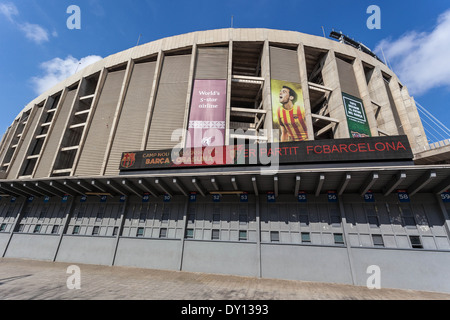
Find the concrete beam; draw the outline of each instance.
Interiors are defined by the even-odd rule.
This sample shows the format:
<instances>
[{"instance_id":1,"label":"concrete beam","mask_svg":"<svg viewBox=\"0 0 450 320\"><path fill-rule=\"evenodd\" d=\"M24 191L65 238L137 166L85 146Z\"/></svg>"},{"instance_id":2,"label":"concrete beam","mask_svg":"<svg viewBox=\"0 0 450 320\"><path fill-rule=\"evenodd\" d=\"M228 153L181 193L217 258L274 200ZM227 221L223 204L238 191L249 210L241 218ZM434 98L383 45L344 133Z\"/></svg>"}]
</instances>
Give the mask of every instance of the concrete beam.
<instances>
[{"instance_id":1,"label":"concrete beam","mask_svg":"<svg viewBox=\"0 0 450 320\"><path fill-rule=\"evenodd\" d=\"M278 197L279 192L278 181L278 177L276 176L274 176L274 191L275 197Z\"/></svg>"},{"instance_id":2,"label":"concrete beam","mask_svg":"<svg viewBox=\"0 0 450 320\"><path fill-rule=\"evenodd\" d=\"M434 170L430 170L423 175L418 179L409 187L408 188L408 192L409 196L413 196L415 194L428 184L430 182L437 177L436 173Z\"/></svg>"},{"instance_id":3,"label":"concrete beam","mask_svg":"<svg viewBox=\"0 0 450 320\"><path fill-rule=\"evenodd\" d=\"M80 187L79 186L79 185L71 181L65 180L67 181L63 181L64 188L65 187L66 187L78 194L83 195L85 194L85 190ZM51 187L52 186L52 182L50 182Z\"/></svg>"},{"instance_id":4,"label":"concrete beam","mask_svg":"<svg viewBox=\"0 0 450 320\"><path fill-rule=\"evenodd\" d=\"M48 185L47 185L42 182L37 182L33 184L35 185L35 187L41 190L43 190L46 196L59 196L58 191L60 191L53 188Z\"/></svg>"},{"instance_id":5,"label":"concrete beam","mask_svg":"<svg viewBox=\"0 0 450 320\"><path fill-rule=\"evenodd\" d=\"M378 173L377 172L373 172L367 179L361 187L360 190L360 195L363 196L367 193L379 177Z\"/></svg>"},{"instance_id":6,"label":"concrete beam","mask_svg":"<svg viewBox=\"0 0 450 320\"><path fill-rule=\"evenodd\" d=\"M217 192L218 190L219 192L220 188L218 182L217 182L215 177L213 177L212 179L211 177L211 182Z\"/></svg>"},{"instance_id":7,"label":"concrete beam","mask_svg":"<svg viewBox=\"0 0 450 320\"><path fill-rule=\"evenodd\" d=\"M253 188L256 196L260 195L259 194L257 183L256 178L254 175L251 179L252 179Z\"/></svg>"},{"instance_id":8,"label":"concrete beam","mask_svg":"<svg viewBox=\"0 0 450 320\"><path fill-rule=\"evenodd\" d=\"M137 189L132 183L126 180L122 180L121 182L122 186L130 192L133 193L139 197L141 197L143 196L143 192L138 190Z\"/></svg>"},{"instance_id":9,"label":"concrete beam","mask_svg":"<svg viewBox=\"0 0 450 320\"><path fill-rule=\"evenodd\" d=\"M231 182L233 186L234 190L238 191L238 189L239 189L236 181L236 177L231 177Z\"/></svg>"},{"instance_id":10,"label":"concrete beam","mask_svg":"<svg viewBox=\"0 0 450 320\"><path fill-rule=\"evenodd\" d=\"M450 189L450 176L447 176L445 180L436 187L434 188L433 193L440 195L441 194L449 189Z\"/></svg>"},{"instance_id":11,"label":"concrete beam","mask_svg":"<svg viewBox=\"0 0 450 320\"><path fill-rule=\"evenodd\" d=\"M125 191L124 190L122 186L118 183L112 180L108 180L106 183L108 187L109 188L113 190L119 195L126 195L127 192Z\"/></svg>"},{"instance_id":12,"label":"concrete beam","mask_svg":"<svg viewBox=\"0 0 450 320\"><path fill-rule=\"evenodd\" d=\"M205 192L201 184L198 180L199 179L193 178L192 180L192 184L193 183L195 187L202 196L205 197Z\"/></svg>"},{"instance_id":13,"label":"concrete beam","mask_svg":"<svg viewBox=\"0 0 450 320\"><path fill-rule=\"evenodd\" d=\"M57 182L51 181L49 183L50 187L51 187L57 190L63 194L63 195L67 194L73 196L73 191L68 189L64 187L66 186L61 186L61 184Z\"/></svg>"},{"instance_id":14,"label":"concrete beam","mask_svg":"<svg viewBox=\"0 0 450 320\"><path fill-rule=\"evenodd\" d=\"M160 178L156 178L154 182L160 189L171 197L173 197L172 192L168 190L170 189L168 187Z\"/></svg>"},{"instance_id":15,"label":"concrete beam","mask_svg":"<svg viewBox=\"0 0 450 320\"><path fill-rule=\"evenodd\" d=\"M319 196L323 186L325 178L325 175L321 174L320 174L316 189L315 194L316 198L317 197Z\"/></svg>"},{"instance_id":16,"label":"concrete beam","mask_svg":"<svg viewBox=\"0 0 450 320\"><path fill-rule=\"evenodd\" d=\"M139 186L141 186L141 190L142 188L145 192L149 192L152 196L156 198L157 196L156 192L153 188L147 181L143 179L139 179L138 182ZM142 194L141 195L142 197Z\"/></svg>"},{"instance_id":17,"label":"concrete beam","mask_svg":"<svg viewBox=\"0 0 450 320\"><path fill-rule=\"evenodd\" d=\"M385 196L389 195L392 191L398 187L405 178L406 180L406 174L403 170L396 175L395 179L393 179L387 184L383 190L383 195Z\"/></svg>"},{"instance_id":18,"label":"concrete beam","mask_svg":"<svg viewBox=\"0 0 450 320\"><path fill-rule=\"evenodd\" d=\"M187 192L185 187L184 186L177 178L173 178L173 183L180 191L184 196L188 196L188 192Z\"/></svg>"},{"instance_id":19,"label":"concrete beam","mask_svg":"<svg viewBox=\"0 0 450 320\"><path fill-rule=\"evenodd\" d=\"M298 175L297 174L295 183L294 196L297 197L298 195L299 189L300 187L301 177Z\"/></svg>"},{"instance_id":20,"label":"concrete beam","mask_svg":"<svg viewBox=\"0 0 450 320\"><path fill-rule=\"evenodd\" d=\"M351 179L351 175L348 173L346 173L344 178L340 186L338 191L338 195L341 196L344 192L347 186Z\"/></svg>"}]
</instances>

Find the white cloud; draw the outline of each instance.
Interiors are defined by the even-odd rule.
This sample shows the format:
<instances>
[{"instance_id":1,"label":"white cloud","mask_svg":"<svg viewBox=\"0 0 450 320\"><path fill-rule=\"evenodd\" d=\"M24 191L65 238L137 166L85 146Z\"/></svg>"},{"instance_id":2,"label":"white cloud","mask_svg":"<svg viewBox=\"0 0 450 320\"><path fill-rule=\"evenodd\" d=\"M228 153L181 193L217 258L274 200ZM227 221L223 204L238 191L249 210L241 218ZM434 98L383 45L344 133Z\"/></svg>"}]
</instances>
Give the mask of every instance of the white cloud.
<instances>
[{"instance_id":1,"label":"white cloud","mask_svg":"<svg viewBox=\"0 0 450 320\"><path fill-rule=\"evenodd\" d=\"M450 87L450 60L448 56L450 52L450 9L439 16L436 26L431 32L419 32L413 31L406 34L395 40L387 39L382 40L377 46L375 52L381 57L382 51L392 68L399 78L408 88L411 94L420 95L433 88L440 87Z\"/></svg>"},{"instance_id":2,"label":"white cloud","mask_svg":"<svg viewBox=\"0 0 450 320\"><path fill-rule=\"evenodd\" d=\"M93 63L102 59L102 57L94 55L87 56L78 60L70 55L65 59L57 58L44 62L40 66L44 71L44 75L37 77L33 77L31 81L37 94L40 94L44 92L60 82L65 79L89 65Z\"/></svg>"},{"instance_id":3,"label":"white cloud","mask_svg":"<svg viewBox=\"0 0 450 320\"><path fill-rule=\"evenodd\" d=\"M37 24L32 24L28 22L21 22L17 21L16 16L19 16L19 12L16 6L12 3L0 3L0 14L5 16L9 21L25 34L26 38L27 38L34 42L38 44L49 41L49 35L48 31L44 28ZM54 31L53 36L57 37L56 31Z\"/></svg>"},{"instance_id":4,"label":"white cloud","mask_svg":"<svg viewBox=\"0 0 450 320\"><path fill-rule=\"evenodd\" d=\"M17 7L14 4L10 3L0 3L0 14L4 15L8 20L12 22L14 21L13 17L19 14Z\"/></svg>"},{"instance_id":5,"label":"white cloud","mask_svg":"<svg viewBox=\"0 0 450 320\"><path fill-rule=\"evenodd\" d=\"M19 25L20 30L24 32L26 37L31 40L38 44L49 41L49 35L47 31L39 25L27 23L26 23Z\"/></svg>"}]
</instances>

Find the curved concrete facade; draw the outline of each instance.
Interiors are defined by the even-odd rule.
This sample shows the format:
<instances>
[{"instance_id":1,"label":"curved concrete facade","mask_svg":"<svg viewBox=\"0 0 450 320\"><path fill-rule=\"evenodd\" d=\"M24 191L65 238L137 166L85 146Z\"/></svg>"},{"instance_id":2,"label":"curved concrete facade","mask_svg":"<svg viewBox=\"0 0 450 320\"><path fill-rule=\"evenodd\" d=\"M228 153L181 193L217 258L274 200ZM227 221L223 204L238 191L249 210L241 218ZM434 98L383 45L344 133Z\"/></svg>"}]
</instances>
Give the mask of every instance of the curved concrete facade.
<instances>
[{"instance_id":1,"label":"curved concrete facade","mask_svg":"<svg viewBox=\"0 0 450 320\"><path fill-rule=\"evenodd\" d=\"M262 29L225 29L190 33L154 41L110 56L87 67L44 93L28 104L18 116L3 140L0 161L6 179L25 177L38 178L65 175L89 176L111 174L118 174L118 162L123 151L170 148L178 144L169 140L172 130L187 128L193 81L200 78L227 80L227 129L236 129L241 127L233 127L232 109L239 106L239 85L254 81L254 87L249 90L260 90L260 97L245 97L260 102L267 115L259 128L267 130L266 138L271 142L272 119L269 111L272 107L270 84L271 79L286 80L301 83L309 141L321 138L349 138L349 131L341 95L347 93L363 101L371 136L378 136L406 134L413 150L423 150L427 142L413 99L394 73L377 59L350 46L324 38L296 32ZM13 134L21 132L20 139L14 139ZM224 144L231 142L228 132ZM55 114L49 122L47 113ZM26 117L26 125L20 125ZM166 90L174 90L170 95Z\"/></svg>"},{"instance_id":2,"label":"curved concrete facade","mask_svg":"<svg viewBox=\"0 0 450 320\"><path fill-rule=\"evenodd\" d=\"M367 285L368 267L375 265L381 268L381 285L386 287L449 292L450 224L446 191L450 188L450 166L445 164L415 165L412 156L426 149L427 140L413 99L394 73L376 58L346 44L297 32L263 29L224 29L196 32L162 39L114 54L83 69L30 102L17 117L4 135L0 145L0 255L6 257L242 275L246 276ZM189 132L193 102L200 94L202 80L218 87L208 92L223 96L223 118L211 120L212 125L224 130L222 145L229 146L241 140L248 146L291 142L318 147L318 153L335 150L348 154L340 160L338 153L324 161L291 161L280 165L277 172L263 173L263 164L165 168L161 166L133 171L123 170L135 160L124 154L172 149L189 143ZM285 82L300 90L287 96L301 102L297 116L303 120L301 130L292 126L296 116L274 112L274 101L282 98L278 91ZM377 141L387 148L382 157L364 158ZM411 156L386 157L390 148L409 149ZM358 117L363 131L359 132L350 120ZM292 149L285 148L286 156L292 156Z\"/></svg>"}]
</instances>

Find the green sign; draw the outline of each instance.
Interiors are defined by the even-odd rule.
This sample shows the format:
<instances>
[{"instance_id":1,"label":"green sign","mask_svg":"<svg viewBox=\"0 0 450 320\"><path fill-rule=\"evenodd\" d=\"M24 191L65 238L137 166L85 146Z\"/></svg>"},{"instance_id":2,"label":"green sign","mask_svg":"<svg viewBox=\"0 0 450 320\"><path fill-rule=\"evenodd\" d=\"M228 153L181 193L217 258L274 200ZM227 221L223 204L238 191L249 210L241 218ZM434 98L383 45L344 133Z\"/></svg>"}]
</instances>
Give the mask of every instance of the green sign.
<instances>
[{"instance_id":1,"label":"green sign","mask_svg":"<svg viewBox=\"0 0 450 320\"><path fill-rule=\"evenodd\" d=\"M370 128L367 119L362 100L356 97L347 94L342 92L343 98L344 106L346 114L350 137L354 138L371 137Z\"/></svg>"}]
</instances>

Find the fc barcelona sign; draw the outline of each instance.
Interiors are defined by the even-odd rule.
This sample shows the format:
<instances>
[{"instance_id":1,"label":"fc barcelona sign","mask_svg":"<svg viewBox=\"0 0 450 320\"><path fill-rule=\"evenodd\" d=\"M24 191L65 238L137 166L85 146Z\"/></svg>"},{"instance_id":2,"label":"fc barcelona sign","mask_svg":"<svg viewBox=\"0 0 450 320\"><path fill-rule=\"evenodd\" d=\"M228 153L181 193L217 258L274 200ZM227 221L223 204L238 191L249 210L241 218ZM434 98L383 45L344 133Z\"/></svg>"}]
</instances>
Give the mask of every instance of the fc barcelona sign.
<instances>
[{"instance_id":1,"label":"fc barcelona sign","mask_svg":"<svg viewBox=\"0 0 450 320\"><path fill-rule=\"evenodd\" d=\"M136 159L136 153L124 153L122 157L121 164L121 168L128 168L132 167L135 163Z\"/></svg>"},{"instance_id":2,"label":"fc barcelona sign","mask_svg":"<svg viewBox=\"0 0 450 320\"><path fill-rule=\"evenodd\" d=\"M356 162L412 161L413 157L412 151L406 136L391 136L387 137L376 137L353 139L341 139L264 144L238 145L174 149L129 152L123 153L120 167L120 171L192 167L252 165L261 166L291 164L314 164L321 163Z\"/></svg>"}]
</instances>

